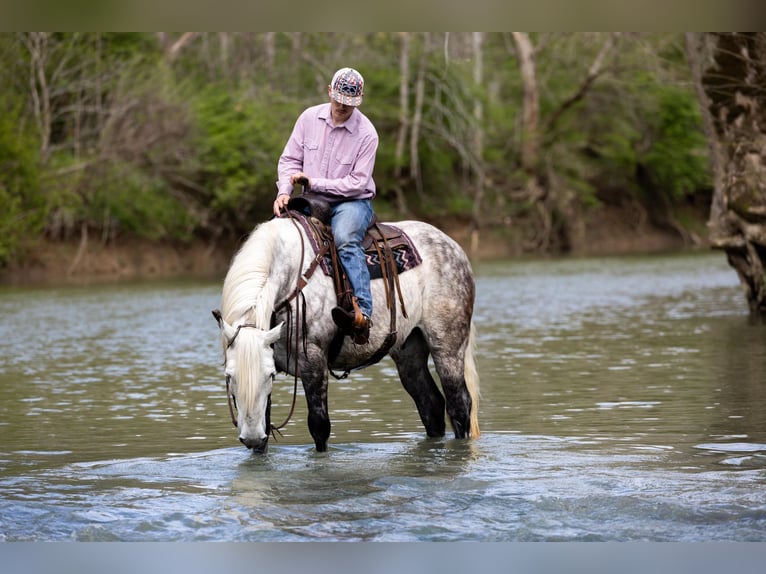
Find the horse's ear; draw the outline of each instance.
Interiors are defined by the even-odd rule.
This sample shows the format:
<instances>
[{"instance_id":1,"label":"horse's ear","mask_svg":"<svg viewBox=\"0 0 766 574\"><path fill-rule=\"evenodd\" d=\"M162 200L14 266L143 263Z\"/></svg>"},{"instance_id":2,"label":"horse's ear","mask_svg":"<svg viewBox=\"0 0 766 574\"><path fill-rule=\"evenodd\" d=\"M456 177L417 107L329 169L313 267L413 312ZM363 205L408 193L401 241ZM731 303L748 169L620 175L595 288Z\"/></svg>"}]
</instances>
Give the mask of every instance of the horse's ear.
<instances>
[{"instance_id":1,"label":"horse's ear","mask_svg":"<svg viewBox=\"0 0 766 574\"><path fill-rule=\"evenodd\" d=\"M223 334L227 341L231 341L237 331L224 320L220 311L218 310L213 310L212 313L218 324Z\"/></svg>"},{"instance_id":2,"label":"horse's ear","mask_svg":"<svg viewBox=\"0 0 766 574\"><path fill-rule=\"evenodd\" d=\"M280 322L279 324L267 332L265 337L265 341L267 345L271 345L277 342L281 336L282 329L284 325L284 322Z\"/></svg>"}]
</instances>

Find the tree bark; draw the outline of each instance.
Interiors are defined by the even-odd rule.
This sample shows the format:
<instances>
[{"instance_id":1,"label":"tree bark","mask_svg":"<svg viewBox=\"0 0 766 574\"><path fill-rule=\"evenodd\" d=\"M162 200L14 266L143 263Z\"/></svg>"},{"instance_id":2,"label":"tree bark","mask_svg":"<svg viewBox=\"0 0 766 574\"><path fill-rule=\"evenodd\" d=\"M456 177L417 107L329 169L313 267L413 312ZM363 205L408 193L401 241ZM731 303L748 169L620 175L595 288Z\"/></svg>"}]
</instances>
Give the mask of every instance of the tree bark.
<instances>
[{"instance_id":1,"label":"tree bark","mask_svg":"<svg viewBox=\"0 0 766 574\"><path fill-rule=\"evenodd\" d=\"M166 52L166 56L169 61L174 61L183 49L193 41L201 33L197 32L184 32L177 40L170 45Z\"/></svg>"},{"instance_id":2,"label":"tree bark","mask_svg":"<svg viewBox=\"0 0 766 574\"><path fill-rule=\"evenodd\" d=\"M716 183L720 186L711 207L710 236L712 247L724 250L729 263L736 271L744 290L751 316L759 321L766 321L766 185L766 65L766 32L752 33L717 33L705 35L712 45L709 62L701 77L701 83L706 97L703 103L709 115L714 133L714 149L713 160L721 163ZM698 45L697 52L704 53Z\"/></svg>"},{"instance_id":3,"label":"tree bark","mask_svg":"<svg viewBox=\"0 0 766 574\"><path fill-rule=\"evenodd\" d=\"M544 252L548 251L551 242L552 226L552 217L549 205L548 191L541 182L540 139L540 98L534 59L535 50L528 33L513 32L523 91L520 164L526 178L524 193L526 199L534 204L539 217L539 233L532 241L534 250Z\"/></svg>"},{"instance_id":4,"label":"tree bark","mask_svg":"<svg viewBox=\"0 0 766 574\"><path fill-rule=\"evenodd\" d=\"M45 32L31 32L23 36L23 40L30 54L30 70L29 79L30 91L36 123L40 134L40 152L43 162L47 161L50 145L52 118L50 91L46 68L48 57L48 43L49 35Z\"/></svg>"},{"instance_id":5,"label":"tree bark","mask_svg":"<svg viewBox=\"0 0 766 574\"><path fill-rule=\"evenodd\" d=\"M471 252L475 255L478 251L479 245L480 221L481 207L485 193L484 184L485 180L484 155L484 110L482 100L476 97L473 113L474 117L473 136L473 155L475 156L478 170L475 174L475 185L472 211L471 234ZM483 50L484 37L482 32L472 32L473 68L473 80L478 92L482 89L484 81Z\"/></svg>"},{"instance_id":6,"label":"tree bark","mask_svg":"<svg viewBox=\"0 0 766 574\"><path fill-rule=\"evenodd\" d=\"M415 88L415 102L410 132L410 174L412 179L415 183L415 187L419 197L423 198L424 196L422 176L420 166L419 152L420 134L423 118L423 112L425 96L425 89L426 73L431 50L431 37L430 32L423 33L423 50L419 64Z\"/></svg>"},{"instance_id":7,"label":"tree bark","mask_svg":"<svg viewBox=\"0 0 766 574\"><path fill-rule=\"evenodd\" d=\"M520 72L522 81L523 91L521 159L521 166L527 174L534 174L538 168L539 156L539 94L534 59L534 50L529 34L520 32L512 32L516 45Z\"/></svg>"},{"instance_id":8,"label":"tree bark","mask_svg":"<svg viewBox=\"0 0 766 574\"><path fill-rule=\"evenodd\" d=\"M410 127L410 108L409 104L410 94L409 86L410 82L410 66L411 36L409 32L402 32L401 37L401 43L399 69L400 73L399 104L399 127L395 149L395 160L394 175L396 203L398 211L403 214L407 212L407 208L403 185L403 172L405 148Z\"/></svg>"}]
</instances>

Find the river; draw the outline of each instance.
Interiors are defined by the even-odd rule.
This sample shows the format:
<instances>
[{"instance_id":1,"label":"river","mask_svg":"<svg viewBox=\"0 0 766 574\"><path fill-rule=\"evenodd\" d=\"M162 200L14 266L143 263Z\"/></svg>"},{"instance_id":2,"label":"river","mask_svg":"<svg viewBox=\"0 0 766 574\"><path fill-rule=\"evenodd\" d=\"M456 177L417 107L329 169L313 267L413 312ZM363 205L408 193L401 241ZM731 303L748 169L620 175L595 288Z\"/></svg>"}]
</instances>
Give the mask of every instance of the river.
<instances>
[{"instance_id":1,"label":"river","mask_svg":"<svg viewBox=\"0 0 766 574\"><path fill-rule=\"evenodd\" d=\"M478 361L482 384L480 418L483 434L478 440L428 439L389 359L330 386L332 434L328 453L316 454L307 429L301 396L292 421L264 456L253 455L239 444L227 412L217 327L210 310L219 306L219 283L192 281L50 288L0 288L0 540L9 541L630 541L766 541L766 328L750 324L735 274L720 253L686 255L522 261L476 265ZM283 374L277 380L272 417L280 420L289 410L293 381Z\"/></svg>"}]
</instances>

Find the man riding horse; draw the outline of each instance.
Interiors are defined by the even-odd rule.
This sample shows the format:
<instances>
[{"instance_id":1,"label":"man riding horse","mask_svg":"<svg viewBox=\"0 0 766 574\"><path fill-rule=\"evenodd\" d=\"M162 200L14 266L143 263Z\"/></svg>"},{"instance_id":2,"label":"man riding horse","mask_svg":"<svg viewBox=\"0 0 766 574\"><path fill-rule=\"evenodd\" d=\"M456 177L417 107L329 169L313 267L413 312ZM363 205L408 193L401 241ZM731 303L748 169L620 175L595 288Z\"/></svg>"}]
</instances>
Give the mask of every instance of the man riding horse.
<instances>
[{"instance_id":1,"label":"man riding horse","mask_svg":"<svg viewBox=\"0 0 766 574\"><path fill-rule=\"evenodd\" d=\"M332 230L339 257L354 294L352 312L337 306L332 311L333 321L345 332L351 334L355 342L362 344L368 341L373 309L369 275L362 242L365 232L373 218L372 200L377 190L372 176L378 144L378 134L372 123L358 108L362 103L364 80L359 72L351 68L341 68L334 75L328 87L329 102L310 107L300 114L278 162L278 193L273 205L274 214L279 217L286 208L295 183L307 182L306 188L329 202Z\"/></svg>"}]
</instances>

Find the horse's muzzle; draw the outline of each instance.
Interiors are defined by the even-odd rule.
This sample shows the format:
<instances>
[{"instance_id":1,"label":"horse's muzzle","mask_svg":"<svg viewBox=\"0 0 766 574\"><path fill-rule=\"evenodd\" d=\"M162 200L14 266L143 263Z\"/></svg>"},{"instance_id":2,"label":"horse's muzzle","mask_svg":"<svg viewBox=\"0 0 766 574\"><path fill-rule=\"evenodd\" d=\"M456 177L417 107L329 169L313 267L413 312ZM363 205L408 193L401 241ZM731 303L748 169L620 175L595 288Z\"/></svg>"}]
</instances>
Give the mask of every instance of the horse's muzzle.
<instances>
[{"instance_id":1,"label":"horse's muzzle","mask_svg":"<svg viewBox=\"0 0 766 574\"><path fill-rule=\"evenodd\" d=\"M239 439L248 449L252 449L254 452L261 453L265 452L267 448L268 442L268 435L264 438L260 439L254 439L242 437L240 435Z\"/></svg>"}]
</instances>

